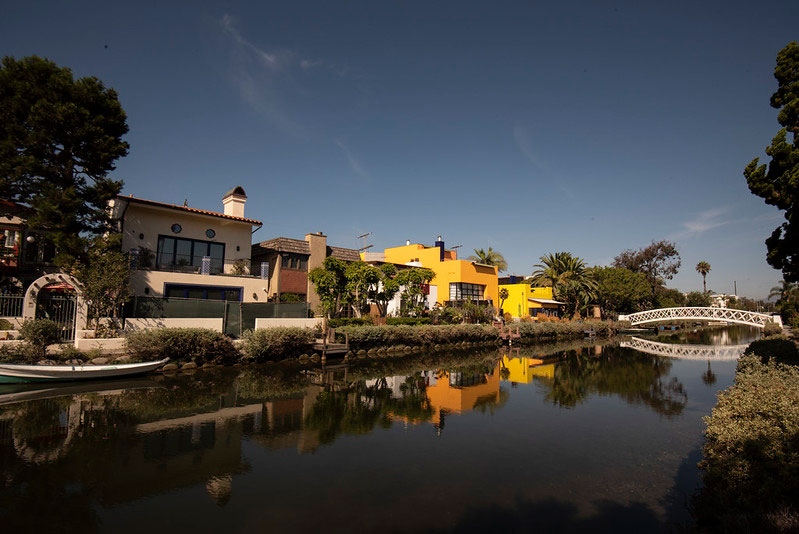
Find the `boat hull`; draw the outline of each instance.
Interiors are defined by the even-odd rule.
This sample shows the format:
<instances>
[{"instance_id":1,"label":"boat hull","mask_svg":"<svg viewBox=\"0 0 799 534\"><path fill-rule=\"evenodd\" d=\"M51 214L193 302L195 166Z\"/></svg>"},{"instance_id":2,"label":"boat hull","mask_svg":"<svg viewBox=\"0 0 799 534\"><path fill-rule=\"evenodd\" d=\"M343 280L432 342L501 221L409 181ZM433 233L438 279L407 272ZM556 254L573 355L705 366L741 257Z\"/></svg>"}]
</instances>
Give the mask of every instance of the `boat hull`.
<instances>
[{"instance_id":1,"label":"boat hull","mask_svg":"<svg viewBox=\"0 0 799 534\"><path fill-rule=\"evenodd\" d=\"M166 358L158 361L129 364L106 365L34 365L0 364L0 383L21 383L66 381L104 379L137 375L151 372L164 365L170 359Z\"/></svg>"}]
</instances>

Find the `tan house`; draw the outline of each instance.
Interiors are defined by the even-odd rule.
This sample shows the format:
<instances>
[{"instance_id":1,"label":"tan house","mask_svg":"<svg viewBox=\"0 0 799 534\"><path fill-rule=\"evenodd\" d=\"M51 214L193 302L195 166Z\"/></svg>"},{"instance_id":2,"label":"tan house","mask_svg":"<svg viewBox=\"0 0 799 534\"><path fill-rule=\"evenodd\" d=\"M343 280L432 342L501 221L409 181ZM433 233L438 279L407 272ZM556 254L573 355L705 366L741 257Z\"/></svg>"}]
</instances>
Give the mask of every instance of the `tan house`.
<instances>
[{"instance_id":1,"label":"tan house","mask_svg":"<svg viewBox=\"0 0 799 534\"><path fill-rule=\"evenodd\" d=\"M321 267L326 257L334 257L343 261L351 262L361 260L358 250L327 245L327 236L320 232L306 234L304 240L280 237L254 244L251 253L253 265L268 265L269 275L268 294L271 301L299 300L308 302L311 310L316 311L320 302L318 297L308 279L308 272L315 267Z\"/></svg>"},{"instance_id":2,"label":"tan house","mask_svg":"<svg viewBox=\"0 0 799 534\"><path fill-rule=\"evenodd\" d=\"M261 265L251 265L250 259L252 234L262 226L262 222L244 217L244 210L247 197L242 187L237 186L222 197L223 212L217 212L120 195L112 201L112 212L122 236L122 250L131 255L131 286L136 296L164 297L251 302L265 302L267 298L267 280L261 278Z\"/></svg>"}]
</instances>

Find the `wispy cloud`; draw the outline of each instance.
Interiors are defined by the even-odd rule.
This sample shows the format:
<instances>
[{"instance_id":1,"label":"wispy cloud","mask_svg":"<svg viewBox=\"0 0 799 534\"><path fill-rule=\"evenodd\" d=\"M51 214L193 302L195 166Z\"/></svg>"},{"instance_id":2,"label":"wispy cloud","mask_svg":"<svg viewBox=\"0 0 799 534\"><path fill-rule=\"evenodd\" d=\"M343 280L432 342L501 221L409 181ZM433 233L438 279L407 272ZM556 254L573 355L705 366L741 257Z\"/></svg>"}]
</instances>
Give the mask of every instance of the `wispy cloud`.
<instances>
[{"instance_id":1,"label":"wispy cloud","mask_svg":"<svg viewBox=\"0 0 799 534\"><path fill-rule=\"evenodd\" d=\"M371 177L359 160L353 153L348 146L342 139L339 138L334 141L345 156L350 167L355 174L360 177L366 179L370 179Z\"/></svg>"},{"instance_id":2,"label":"wispy cloud","mask_svg":"<svg viewBox=\"0 0 799 534\"><path fill-rule=\"evenodd\" d=\"M540 176L556 187L562 192L574 203L576 199L574 192L559 178L554 175L546 164L538 155L533 147L533 143L528 134L525 128L517 125L513 129L513 135L516 145L522 153L532 164L537 170Z\"/></svg>"},{"instance_id":3,"label":"wispy cloud","mask_svg":"<svg viewBox=\"0 0 799 534\"><path fill-rule=\"evenodd\" d=\"M302 119L304 106L298 103L297 99L311 95L307 77L316 72L339 78L347 71L346 67L317 58L304 57L296 51L283 48L265 48L257 45L240 31L235 17L227 14L218 20L219 28L229 43L231 55L231 81L238 90L242 100L280 129L290 134L306 138L308 128Z\"/></svg>"},{"instance_id":4,"label":"wispy cloud","mask_svg":"<svg viewBox=\"0 0 799 534\"><path fill-rule=\"evenodd\" d=\"M730 207L717 207L701 212L691 219L681 223L682 229L668 236L668 239L674 240L692 238L711 230L731 223L734 220L726 218L726 214L730 211Z\"/></svg>"}]
</instances>

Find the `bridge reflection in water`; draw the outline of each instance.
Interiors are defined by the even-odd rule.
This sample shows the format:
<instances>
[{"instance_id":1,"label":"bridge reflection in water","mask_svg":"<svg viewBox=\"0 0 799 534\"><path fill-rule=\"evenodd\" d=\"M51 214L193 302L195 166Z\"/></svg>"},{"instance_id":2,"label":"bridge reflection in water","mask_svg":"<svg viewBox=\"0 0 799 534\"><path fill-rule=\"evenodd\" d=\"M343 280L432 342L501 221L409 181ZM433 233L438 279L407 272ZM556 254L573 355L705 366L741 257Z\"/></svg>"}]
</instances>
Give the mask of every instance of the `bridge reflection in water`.
<instances>
[{"instance_id":1,"label":"bridge reflection in water","mask_svg":"<svg viewBox=\"0 0 799 534\"><path fill-rule=\"evenodd\" d=\"M629 341L620 342L621 347L634 349L638 351L653 355L694 360L734 360L740 357L747 348L749 344L733 345L712 345L678 344L663 343L636 337L632 337Z\"/></svg>"}]
</instances>

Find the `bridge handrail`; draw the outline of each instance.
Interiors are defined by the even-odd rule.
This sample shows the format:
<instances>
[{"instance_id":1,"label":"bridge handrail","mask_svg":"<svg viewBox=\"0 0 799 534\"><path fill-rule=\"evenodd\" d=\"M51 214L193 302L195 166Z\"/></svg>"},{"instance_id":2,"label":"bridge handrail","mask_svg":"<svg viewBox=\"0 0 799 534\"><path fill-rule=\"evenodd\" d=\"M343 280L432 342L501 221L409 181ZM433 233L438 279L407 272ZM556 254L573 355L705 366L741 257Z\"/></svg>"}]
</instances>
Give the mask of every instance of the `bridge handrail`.
<instances>
[{"instance_id":1,"label":"bridge handrail","mask_svg":"<svg viewBox=\"0 0 799 534\"><path fill-rule=\"evenodd\" d=\"M782 326L781 316L777 315L772 315L730 308L704 307L673 307L648 310L619 316L619 321L628 321L633 325L674 320L703 320L710 319L748 325L763 328L770 321Z\"/></svg>"},{"instance_id":2,"label":"bridge handrail","mask_svg":"<svg viewBox=\"0 0 799 534\"><path fill-rule=\"evenodd\" d=\"M621 347L631 348L645 353L662 356L673 357L682 359L705 360L713 359L718 360L728 360L737 359L745 350L748 346L747 344L737 345L702 345L680 344L671 344L653 341L636 337L632 337L629 341L624 341L620 343Z\"/></svg>"}]
</instances>

